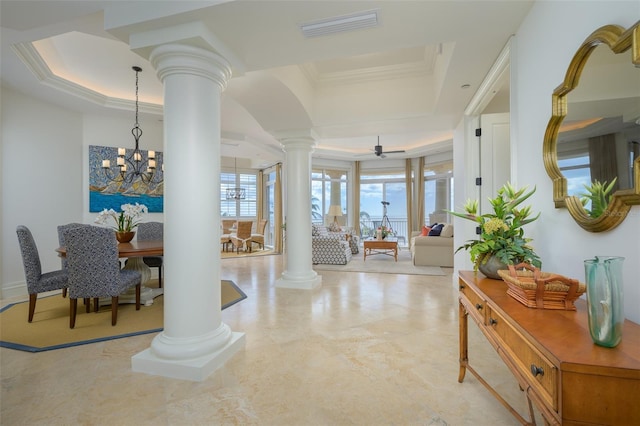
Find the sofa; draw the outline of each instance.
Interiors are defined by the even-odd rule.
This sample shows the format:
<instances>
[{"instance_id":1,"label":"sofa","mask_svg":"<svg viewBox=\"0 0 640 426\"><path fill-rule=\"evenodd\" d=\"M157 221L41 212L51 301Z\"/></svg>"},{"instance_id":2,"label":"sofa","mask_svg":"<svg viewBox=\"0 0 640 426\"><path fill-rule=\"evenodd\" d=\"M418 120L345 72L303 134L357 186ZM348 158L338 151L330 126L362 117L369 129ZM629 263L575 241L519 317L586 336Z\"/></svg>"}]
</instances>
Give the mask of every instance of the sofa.
<instances>
[{"instance_id":1,"label":"sofa","mask_svg":"<svg viewBox=\"0 0 640 426\"><path fill-rule=\"evenodd\" d=\"M410 250L414 266L432 266L453 267L454 252L453 245L453 225L449 224L443 224L438 235L432 235L422 236L420 231L413 232L410 241Z\"/></svg>"}]
</instances>

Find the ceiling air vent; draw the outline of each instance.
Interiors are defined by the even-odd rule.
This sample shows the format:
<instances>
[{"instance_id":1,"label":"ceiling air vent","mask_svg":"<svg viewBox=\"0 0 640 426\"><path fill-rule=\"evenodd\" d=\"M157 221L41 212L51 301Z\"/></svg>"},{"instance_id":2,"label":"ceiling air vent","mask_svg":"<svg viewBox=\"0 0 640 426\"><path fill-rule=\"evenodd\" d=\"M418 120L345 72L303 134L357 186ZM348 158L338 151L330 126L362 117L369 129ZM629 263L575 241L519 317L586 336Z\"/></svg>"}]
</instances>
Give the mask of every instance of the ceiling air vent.
<instances>
[{"instance_id":1,"label":"ceiling air vent","mask_svg":"<svg viewBox=\"0 0 640 426\"><path fill-rule=\"evenodd\" d=\"M377 11L367 11L333 18L329 18L300 25L301 32L308 38L322 36L341 32L345 32L377 26L379 22L378 19Z\"/></svg>"}]
</instances>

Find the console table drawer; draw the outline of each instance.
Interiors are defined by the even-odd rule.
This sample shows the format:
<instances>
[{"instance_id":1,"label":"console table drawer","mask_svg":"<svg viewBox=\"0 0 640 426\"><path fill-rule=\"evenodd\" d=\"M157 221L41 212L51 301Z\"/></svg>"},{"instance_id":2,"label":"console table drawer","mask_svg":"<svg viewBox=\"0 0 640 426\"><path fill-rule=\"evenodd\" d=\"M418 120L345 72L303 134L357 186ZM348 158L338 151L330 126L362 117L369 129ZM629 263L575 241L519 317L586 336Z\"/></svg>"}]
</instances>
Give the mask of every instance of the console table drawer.
<instances>
[{"instance_id":1,"label":"console table drawer","mask_svg":"<svg viewBox=\"0 0 640 426\"><path fill-rule=\"evenodd\" d=\"M529 385L535 393L539 395L554 411L558 411L558 393L559 383L558 370L554 364L529 343L525 337L515 329L497 312L489 309L488 316L488 328L494 332L501 350L505 352L513 363L519 374Z\"/></svg>"},{"instance_id":2,"label":"console table drawer","mask_svg":"<svg viewBox=\"0 0 640 426\"><path fill-rule=\"evenodd\" d=\"M459 289L461 294L460 297L460 301L467 307L467 311L481 324L486 324L485 320L486 316L485 312L486 310L486 300L477 293L470 287L465 285L461 285Z\"/></svg>"}]
</instances>

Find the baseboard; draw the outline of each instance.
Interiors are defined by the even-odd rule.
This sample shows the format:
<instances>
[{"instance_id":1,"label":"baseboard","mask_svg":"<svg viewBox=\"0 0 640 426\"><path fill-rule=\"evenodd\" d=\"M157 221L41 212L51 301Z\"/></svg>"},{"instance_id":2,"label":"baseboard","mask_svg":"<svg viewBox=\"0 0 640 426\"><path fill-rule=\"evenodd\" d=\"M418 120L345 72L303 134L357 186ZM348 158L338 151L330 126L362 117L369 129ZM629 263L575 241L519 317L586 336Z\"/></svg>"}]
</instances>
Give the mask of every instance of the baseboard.
<instances>
[{"instance_id":1,"label":"baseboard","mask_svg":"<svg viewBox=\"0 0 640 426\"><path fill-rule=\"evenodd\" d=\"M15 282L8 285L3 286L0 290L0 300L3 300L11 298L26 296L28 293L27 287L25 281L18 281L20 282Z\"/></svg>"}]
</instances>

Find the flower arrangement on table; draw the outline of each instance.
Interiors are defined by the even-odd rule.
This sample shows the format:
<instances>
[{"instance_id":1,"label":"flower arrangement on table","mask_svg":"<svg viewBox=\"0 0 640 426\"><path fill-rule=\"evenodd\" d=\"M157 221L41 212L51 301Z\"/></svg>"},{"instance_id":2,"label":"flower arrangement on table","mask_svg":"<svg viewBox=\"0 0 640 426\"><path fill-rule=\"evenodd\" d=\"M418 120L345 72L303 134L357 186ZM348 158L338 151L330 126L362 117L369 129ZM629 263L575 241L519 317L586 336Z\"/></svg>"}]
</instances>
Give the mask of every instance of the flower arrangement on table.
<instances>
[{"instance_id":1,"label":"flower arrangement on table","mask_svg":"<svg viewBox=\"0 0 640 426\"><path fill-rule=\"evenodd\" d=\"M121 205L121 210L119 213L111 209L105 209L101 212L100 212L95 220L95 223L106 225L108 218L113 218L116 226L111 226L115 231L120 233L127 232L132 232L139 223L139 219L143 214L148 213L147 207L143 204L135 203L137 204L127 204Z\"/></svg>"},{"instance_id":2,"label":"flower arrangement on table","mask_svg":"<svg viewBox=\"0 0 640 426\"><path fill-rule=\"evenodd\" d=\"M392 229L388 227L384 226L379 226L377 229L377 231L376 236L379 232L381 236L381 238L385 239L388 236L393 236L394 234Z\"/></svg>"},{"instance_id":3,"label":"flower arrangement on table","mask_svg":"<svg viewBox=\"0 0 640 426\"><path fill-rule=\"evenodd\" d=\"M536 189L526 192L527 187L517 190L508 182L502 188L498 190L497 197L489 200L495 212L482 215L478 215L478 200L468 200L464 206L465 213L449 212L455 216L474 221L479 224L482 237L478 240L470 240L456 250L456 253L463 249L468 250L476 271L480 267L481 271L487 275L482 269L482 265L486 264L493 256L505 265L527 262L537 267L541 266L540 258L529 244L532 240L524 237L523 226L534 221L539 217L541 213L531 218L531 206L523 207L517 207L532 195Z\"/></svg>"}]
</instances>

